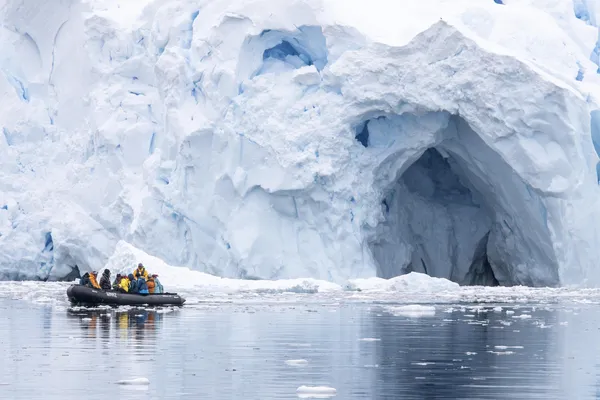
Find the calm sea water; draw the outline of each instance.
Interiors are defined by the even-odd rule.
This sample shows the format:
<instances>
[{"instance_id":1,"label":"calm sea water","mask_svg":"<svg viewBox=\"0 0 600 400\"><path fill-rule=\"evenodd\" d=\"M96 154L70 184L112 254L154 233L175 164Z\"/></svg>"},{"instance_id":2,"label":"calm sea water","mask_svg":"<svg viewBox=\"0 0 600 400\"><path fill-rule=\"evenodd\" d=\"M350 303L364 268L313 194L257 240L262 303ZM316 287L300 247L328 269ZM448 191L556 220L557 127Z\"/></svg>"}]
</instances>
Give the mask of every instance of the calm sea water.
<instances>
[{"instance_id":1,"label":"calm sea water","mask_svg":"<svg viewBox=\"0 0 600 400\"><path fill-rule=\"evenodd\" d=\"M430 304L423 308L388 303L316 300L314 296L297 294L283 302L266 301L259 295L246 302L199 302L186 308L164 312L140 309L74 310L61 303L39 304L22 299L0 298L0 399L298 399L296 389L301 386L325 385L337 389L336 399L599 399L600 365L600 312L597 304L451 304ZM139 377L148 378L149 385L136 386L122 385L116 382Z\"/></svg>"}]
</instances>

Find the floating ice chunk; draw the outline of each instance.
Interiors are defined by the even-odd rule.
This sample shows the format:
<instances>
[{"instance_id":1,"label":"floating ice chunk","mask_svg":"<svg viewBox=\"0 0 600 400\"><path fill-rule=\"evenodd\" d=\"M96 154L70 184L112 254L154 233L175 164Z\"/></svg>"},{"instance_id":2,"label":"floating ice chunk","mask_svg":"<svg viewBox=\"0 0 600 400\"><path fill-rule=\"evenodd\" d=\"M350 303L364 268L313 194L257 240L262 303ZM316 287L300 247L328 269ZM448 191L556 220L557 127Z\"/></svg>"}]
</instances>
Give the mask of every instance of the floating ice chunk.
<instances>
[{"instance_id":1,"label":"floating ice chunk","mask_svg":"<svg viewBox=\"0 0 600 400\"><path fill-rule=\"evenodd\" d=\"M380 341L382 339L376 338L362 338L360 339L359 340L359 341L370 342Z\"/></svg>"},{"instance_id":2,"label":"floating ice chunk","mask_svg":"<svg viewBox=\"0 0 600 400\"><path fill-rule=\"evenodd\" d=\"M285 363L286 364L290 366L306 366L308 363L308 361L304 359L289 359L291 360L286 360Z\"/></svg>"},{"instance_id":3,"label":"floating ice chunk","mask_svg":"<svg viewBox=\"0 0 600 400\"><path fill-rule=\"evenodd\" d=\"M304 386L304 385L297 388L296 393L301 397L306 398L310 397L315 398L324 398L336 396L337 392L336 388L325 386Z\"/></svg>"},{"instance_id":4,"label":"floating ice chunk","mask_svg":"<svg viewBox=\"0 0 600 400\"><path fill-rule=\"evenodd\" d=\"M494 312L502 312L503 308L499 306L495 307L493 309Z\"/></svg>"},{"instance_id":5,"label":"floating ice chunk","mask_svg":"<svg viewBox=\"0 0 600 400\"><path fill-rule=\"evenodd\" d=\"M425 274L414 272L388 279L376 278L350 279L345 289L351 290L372 291L390 291L428 293L436 293L448 291L456 291L460 289L459 285L446 279L431 277Z\"/></svg>"},{"instance_id":6,"label":"floating ice chunk","mask_svg":"<svg viewBox=\"0 0 600 400\"><path fill-rule=\"evenodd\" d=\"M394 306L386 307L386 310L395 316L416 317L414 318L423 317L431 317L435 315L436 310L434 306L430 306L418 305L414 305L398 306Z\"/></svg>"},{"instance_id":7,"label":"floating ice chunk","mask_svg":"<svg viewBox=\"0 0 600 400\"><path fill-rule=\"evenodd\" d=\"M486 352L497 355L510 355L515 353L512 351L506 351L502 352L492 351L491 350Z\"/></svg>"},{"instance_id":8,"label":"floating ice chunk","mask_svg":"<svg viewBox=\"0 0 600 400\"><path fill-rule=\"evenodd\" d=\"M138 378L137 378L122 380L117 381L116 383L122 385L149 385L150 381L146 378L142 377Z\"/></svg>"},{"instance_id":9,"label":"floating ice chunk","mask_svg":"<svg viewBox=\"0 0 600 400\"><path fill-rule=\"evenodd\" d=\"M512 318L519 319L527 319L532 318L532 316L528 314L523 314L519 315L513 315Z\"/></svg>"},{"instance_id":10,"label":"floating ice chunk","mask_svg":"<svg viewBox=\"0 0 600 400\"><path fill-rule=\"evenodd\" d=\"M522 346L510 346L498 345L493 347L500 350L513 349L521 349L525 348Z\"/></svg>"}]
</instances>

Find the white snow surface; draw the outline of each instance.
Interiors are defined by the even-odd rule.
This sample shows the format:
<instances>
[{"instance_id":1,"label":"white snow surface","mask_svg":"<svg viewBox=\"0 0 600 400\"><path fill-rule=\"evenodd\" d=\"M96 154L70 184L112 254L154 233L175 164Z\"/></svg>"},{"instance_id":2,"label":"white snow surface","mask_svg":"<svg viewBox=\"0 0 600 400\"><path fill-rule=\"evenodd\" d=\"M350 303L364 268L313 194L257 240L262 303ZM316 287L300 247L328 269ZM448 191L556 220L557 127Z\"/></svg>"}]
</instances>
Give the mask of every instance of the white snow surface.
<instances>
[{"instance_id":1,"label":"white snow surface","mask_svg":"<svg viewBox=\"0 0 600 400\"><path fill-rule=\"evenodd\" d=\"M0 5L0 72L0 126L0 278L61 278L71 270L131 269L140 257L154 257L152 267L169 283L168 265L180 265L178 282L200 282L210 288L226 288L230 278L258 278L283 282L243 280L252 291L259 282L269 291L290 284L321 291L339 284L403 287L402 279L363 281L374 277L389 278L414 271L460 283L547 286L600 286L599 214L596 142L600 144L597 7L594 1L552 0L457 1L426 0L415 2L316 0L232 0L64 0L46 3L32 0L7 0Z\"/></svg>"}]
</instances>

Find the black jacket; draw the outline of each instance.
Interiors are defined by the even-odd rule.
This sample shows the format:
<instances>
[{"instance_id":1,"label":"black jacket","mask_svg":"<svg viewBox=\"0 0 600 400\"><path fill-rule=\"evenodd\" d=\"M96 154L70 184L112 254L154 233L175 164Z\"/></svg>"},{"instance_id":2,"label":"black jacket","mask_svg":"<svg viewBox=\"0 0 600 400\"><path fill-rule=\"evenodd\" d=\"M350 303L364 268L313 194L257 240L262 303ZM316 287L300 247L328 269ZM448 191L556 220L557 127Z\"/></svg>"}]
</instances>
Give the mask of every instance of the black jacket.
<instances>
[{"instance_id":1,"label":"black jacket","mask_svg":"<svg viewBox=\"0 0 600 400\"><path fill-rule=\"evenodd\" d=\"M100 280L99 284L103 291L104 290L111 290L110 276L110 272L107 270L105 270Z\"/></svg>"},{"instance_id":2,"label":"black jacket","mask_svg":"<svg viewBox=\"0 0 600 400\"><path fill-rule=\"evenodd\" d=\"M87 286L91 287L91 283L89 278L89 274L87 271L80 279L80 285Z\"/></svg>"}]
</instances>

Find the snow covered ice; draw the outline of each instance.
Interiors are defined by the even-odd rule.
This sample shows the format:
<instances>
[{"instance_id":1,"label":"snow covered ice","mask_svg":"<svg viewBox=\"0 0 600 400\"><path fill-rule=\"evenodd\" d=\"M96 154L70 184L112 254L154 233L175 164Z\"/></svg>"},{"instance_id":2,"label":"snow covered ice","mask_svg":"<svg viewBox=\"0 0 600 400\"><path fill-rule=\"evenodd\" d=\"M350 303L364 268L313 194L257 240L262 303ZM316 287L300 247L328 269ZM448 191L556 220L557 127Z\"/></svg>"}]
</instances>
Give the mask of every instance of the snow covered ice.
<instances>
[{"instance_id":1,"label":"snow covered ice","mask_svg":"<svg viewBox=\"0 0 600 400\"><path fill-rule=\"evenodd\" d=\"M83 271L104 268L128 246L173 265L226 278L313 279L343 284L352 279L389 278L413 271L463 284L555 286L564 285L598 285L600 211L597 168L600 137L597 6L591 1L428 1L411 2L322 0L286 1L165 0L125 2L114 0L67 0L45 4L32 0L7 0L1 7L0 91L3 99L0 120L0 277L61 279L76 265Z\"/></svg>"}]
</instances>

